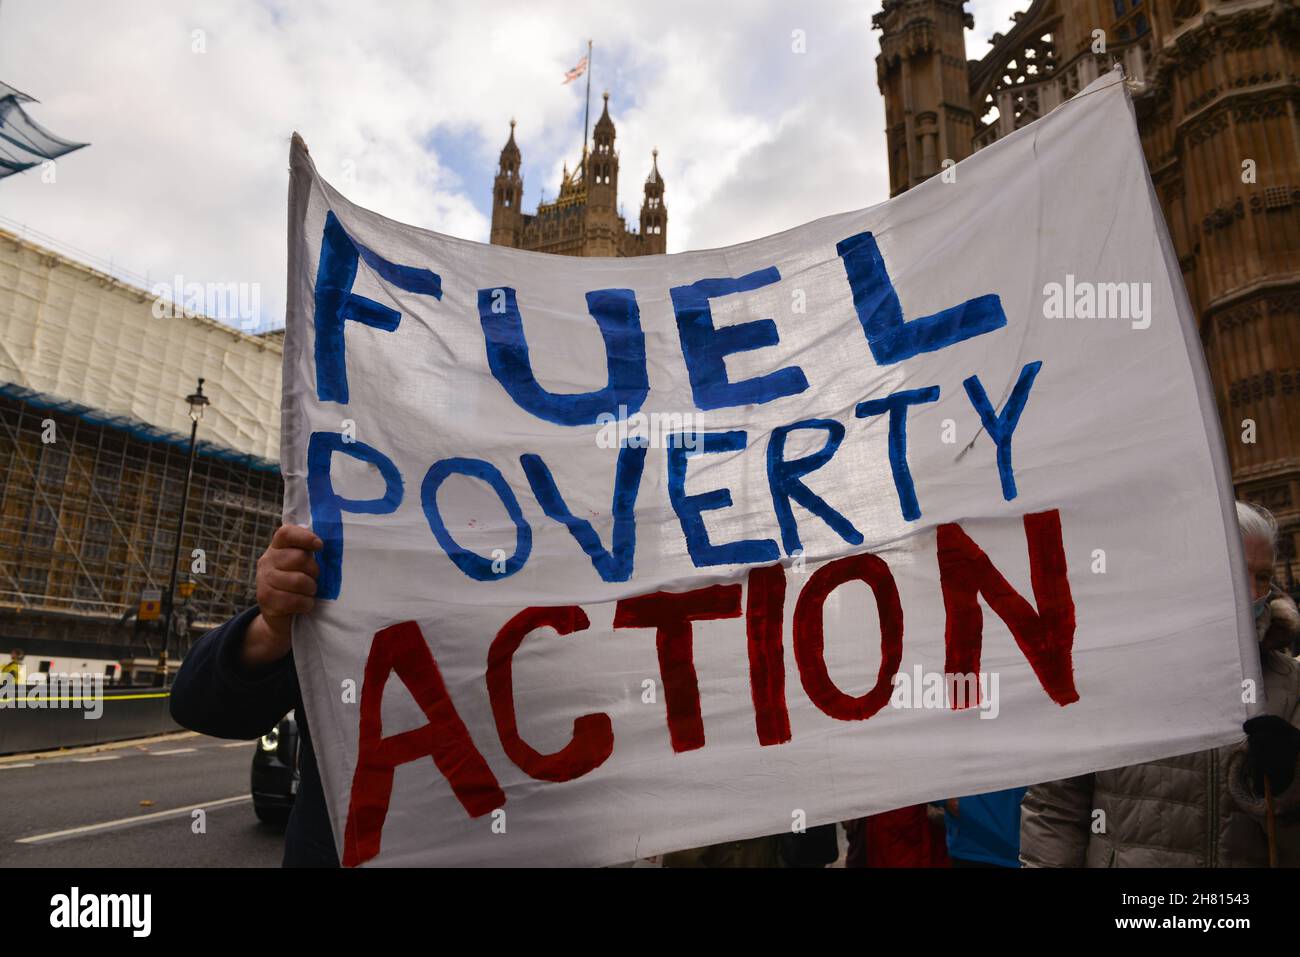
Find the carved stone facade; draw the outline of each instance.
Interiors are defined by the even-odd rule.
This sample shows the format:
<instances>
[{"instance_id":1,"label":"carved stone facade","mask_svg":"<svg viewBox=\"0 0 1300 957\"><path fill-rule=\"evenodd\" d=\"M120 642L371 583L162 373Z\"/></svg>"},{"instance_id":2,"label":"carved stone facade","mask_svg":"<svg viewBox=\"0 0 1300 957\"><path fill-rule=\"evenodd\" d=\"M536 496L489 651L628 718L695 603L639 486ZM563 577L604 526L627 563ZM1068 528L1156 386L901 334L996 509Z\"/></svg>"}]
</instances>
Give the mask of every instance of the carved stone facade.
<instances>
[{"instance_id":1,"label":"carved stone facade","mask_svg":"<svg viewBox=\"0 0 1300 957\"><path fill-rule=\"evenodd\" d=\"M666 252L667 211L664 202L664 183L657 167L657 150L653 151L651 168L644 185L639 229L629 229L617 206L619 157L614 147L616 132L608 111L609 93L604 94L603 112L593 129L593 147L571 174L566 165L556 200L539 204L536 214L525 214L522 209L523 186L520 149L515 141L513 120L510 136L501 153L494 186L490 243L562 255L585 256L639 256Z\"/></svg>"},{"instance_id":2,"label":"carved stone facade","mask_svg":"<svg viewBox=\"0 0 1300 957\"><path fill-rule=\"evenodd\" d=\"M1300 575L1297 535L1300 531L1300 2L1290 0L1034 0L1006 35L993 34L993 49L981 60L966 61L962 27L972 25L962 0L887 0L872 24L882 31L877 77L886 105L892 195L941 171L945 159L959 160L1056 107L1119 62L1129 79L1146 157L1196 314L1215 389L1238 497L1265 505L1281 520L1282 579L1291 586ZM965 83L954 80L959 58Z\"/></svg>"}]
</instances>

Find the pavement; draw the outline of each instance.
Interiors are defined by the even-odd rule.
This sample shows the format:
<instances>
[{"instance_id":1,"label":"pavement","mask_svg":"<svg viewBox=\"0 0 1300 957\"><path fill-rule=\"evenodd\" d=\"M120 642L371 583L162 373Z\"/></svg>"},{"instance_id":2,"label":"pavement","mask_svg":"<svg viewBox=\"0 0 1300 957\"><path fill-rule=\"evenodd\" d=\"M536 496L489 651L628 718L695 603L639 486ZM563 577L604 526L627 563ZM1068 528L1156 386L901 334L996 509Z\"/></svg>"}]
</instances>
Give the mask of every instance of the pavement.
<instances>
[{"instance_id":1,"label":"pavement","mask_svg":"<svg viewBox=\"0 0 1300 957\"><path fill-rule=\"evenodd\" d=\"M263 824L255 817L249 792L249 774L255 742L235 742L184 732L96 747L3 757L0 767L0 867L279 867L283 851L283 829Z\"/></svg>"}]
</instances>

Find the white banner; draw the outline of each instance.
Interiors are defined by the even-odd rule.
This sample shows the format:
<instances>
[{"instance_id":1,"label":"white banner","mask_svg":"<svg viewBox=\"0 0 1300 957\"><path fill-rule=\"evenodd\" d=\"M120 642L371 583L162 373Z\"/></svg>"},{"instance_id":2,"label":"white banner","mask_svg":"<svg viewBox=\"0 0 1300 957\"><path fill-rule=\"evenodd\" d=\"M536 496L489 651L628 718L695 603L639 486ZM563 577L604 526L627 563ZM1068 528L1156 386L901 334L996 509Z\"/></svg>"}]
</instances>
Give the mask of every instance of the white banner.
<instances>
[{"instance_id":1,"label":"white banner","mask_svg":"<svg viewBox=\"0 0 1300 957\"><path fill-rule=\"evenodd\" d=\"M336 839L344 864L601 865L1188 752L1240 738L1244 683L1258 668L1229 477L1197 334L1118 73L1043 118L894 200L727 249L628 259L573 259L476 244L396 223L353 205L320 178L298 137L291 152L289 311L285 352L282 448L287 520L312 526L325 542L317 611L295 625L294 650Z\"/></svg>"}]
</instances>

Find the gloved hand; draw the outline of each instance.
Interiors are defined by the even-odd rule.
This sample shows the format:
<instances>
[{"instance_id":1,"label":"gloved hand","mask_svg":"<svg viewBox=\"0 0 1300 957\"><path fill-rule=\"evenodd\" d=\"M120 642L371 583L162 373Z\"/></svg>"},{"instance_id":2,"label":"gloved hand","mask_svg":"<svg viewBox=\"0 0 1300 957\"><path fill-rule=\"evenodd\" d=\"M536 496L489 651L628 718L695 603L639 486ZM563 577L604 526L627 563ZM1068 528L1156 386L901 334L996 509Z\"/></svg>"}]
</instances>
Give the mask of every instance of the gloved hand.
<instances>
[{"instance_id":1,"label":"gloved hand","mask_svg":"<svg viewBox=\"0 0 1300 957\"><path fill-rule=\"evenodd\" d=\"M1243 728L1247 734L1248 768L1254 793L1258 796L1264 795L1264 784L1266 777L1275 794L1287 790L1294 780L1297 760L1300 755L1300 730L1285 720L1275 715L1261 715L1245 721Z\"/></svg>"}]
</instances>

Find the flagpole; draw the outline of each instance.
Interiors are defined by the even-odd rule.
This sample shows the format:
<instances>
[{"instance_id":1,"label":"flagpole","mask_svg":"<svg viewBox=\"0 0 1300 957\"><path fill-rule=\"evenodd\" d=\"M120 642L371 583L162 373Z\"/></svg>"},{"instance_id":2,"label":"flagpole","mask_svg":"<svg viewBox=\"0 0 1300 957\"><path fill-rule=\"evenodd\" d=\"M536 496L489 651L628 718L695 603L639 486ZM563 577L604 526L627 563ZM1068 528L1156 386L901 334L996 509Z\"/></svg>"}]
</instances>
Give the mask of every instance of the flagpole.
<instances>
[{"instance_id":1,"label":"flagpole","mask_svg":"<svg viewBox=\"0 0 1300 957\"><path fill-rule=\"evenodd\" d=\"M586 95L586 103L584 117L584 137L581 161L583 172L583 185L585 190L587 185L586 164L590 106L590 93L592 66L592 41L589 38L586 74L587 74Z\"/></svg>"}]
</instances>

